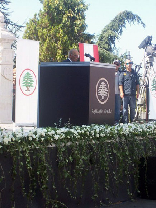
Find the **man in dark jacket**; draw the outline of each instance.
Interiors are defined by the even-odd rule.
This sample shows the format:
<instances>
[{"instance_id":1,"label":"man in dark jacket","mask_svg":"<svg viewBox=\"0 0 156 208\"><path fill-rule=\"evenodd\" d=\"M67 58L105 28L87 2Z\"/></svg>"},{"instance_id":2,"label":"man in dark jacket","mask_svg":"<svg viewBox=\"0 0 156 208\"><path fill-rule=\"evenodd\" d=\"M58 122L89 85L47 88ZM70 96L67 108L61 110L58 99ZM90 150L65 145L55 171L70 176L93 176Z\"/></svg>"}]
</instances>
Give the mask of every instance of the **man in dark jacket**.
<instances>
[{"instance_id":1,"label":"man in dark jacket","mask_svg":"<svg viewBox=\"0 0 156 208\"><path fill-rule=\"evenodd\" d=\"M121 73L119 77L119 82L120 96L123 100L123 123L128 123L128 105L129 103L130 111L130 120L132 123L135 117L136 101L136 96L138 99L139 93L139 78L136 72L132 69L132 65L133 63L131 60L127 59L125 63L126 69L126 70Z\"/></svg>"},{"instance_id":2,"label":"man in dark jacket","mask_svg":"<svg viewBox=\"0 0 156 208\"><path fill-rule=\"evenodd\" d=\"M68 53L68 58L62 62L74 62L78 61L79 56L79 52L75 49L71 49Z\"/></svg>"}]
</instances>

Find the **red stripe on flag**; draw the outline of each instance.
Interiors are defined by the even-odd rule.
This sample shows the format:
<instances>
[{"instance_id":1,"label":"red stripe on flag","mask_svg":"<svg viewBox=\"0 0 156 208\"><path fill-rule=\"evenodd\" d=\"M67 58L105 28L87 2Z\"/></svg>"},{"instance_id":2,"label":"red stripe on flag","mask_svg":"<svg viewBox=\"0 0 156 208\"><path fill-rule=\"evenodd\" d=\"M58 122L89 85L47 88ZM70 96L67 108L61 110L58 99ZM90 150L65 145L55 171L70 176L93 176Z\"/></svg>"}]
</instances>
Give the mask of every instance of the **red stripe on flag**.
<instances>
[{"instance_id":1,"label":"red stripe on flag","mask_svg":"<svg viewBox=\"0 0 156 208\"><path fill-rule=\"evenodd\" d=\"M95 62L99 62L99 58L98 47L97 45L93 45L93 50L94 54Z\"/></svg>"},{"instance_id":2,"label":"red stripe on flag","mask_svg":"<svg viewBox=\"0 0 156 208\"><path fill-rule=\"evenodd\" d=\"M79 47L80 57L80 62L84 62L84 43L79 43Z\"/></svg>"}]
</instances>

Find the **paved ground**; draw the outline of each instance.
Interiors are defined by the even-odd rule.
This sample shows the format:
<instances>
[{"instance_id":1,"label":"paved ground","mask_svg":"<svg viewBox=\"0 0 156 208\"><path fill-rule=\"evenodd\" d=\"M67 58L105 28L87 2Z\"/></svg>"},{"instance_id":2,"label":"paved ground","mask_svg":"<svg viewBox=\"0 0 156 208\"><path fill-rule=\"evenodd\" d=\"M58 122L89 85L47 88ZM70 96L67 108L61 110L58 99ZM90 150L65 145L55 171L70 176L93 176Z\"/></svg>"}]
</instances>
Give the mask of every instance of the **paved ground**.
<instances>
[{"instance_id":1,"label":"paved ground","mask_svg":"<svg viewBox=\"0 0 156 208\"><path fill-rule=\"evenodd\" d=\"M102 208L107 208L105 207L110 208L156 208L156 200L150 200L137 198L136 200L132 201L120 202L113 205L101 207Z\"/></svg>"},{"instance_id":2,"label":"paved ground","mask_svg":"<svg viewBox=\"0 0 156 208\"><path fill-rule=\"evenodd\" d=\"M92 206L80 205L75 207L69 206L69 208L156 208L156 200L151 200L136 198L138 199L133 200L135 201L130 201L120 202L110 205L106 205L98 207L99 206Z\"/></svg>"}]
</instances>

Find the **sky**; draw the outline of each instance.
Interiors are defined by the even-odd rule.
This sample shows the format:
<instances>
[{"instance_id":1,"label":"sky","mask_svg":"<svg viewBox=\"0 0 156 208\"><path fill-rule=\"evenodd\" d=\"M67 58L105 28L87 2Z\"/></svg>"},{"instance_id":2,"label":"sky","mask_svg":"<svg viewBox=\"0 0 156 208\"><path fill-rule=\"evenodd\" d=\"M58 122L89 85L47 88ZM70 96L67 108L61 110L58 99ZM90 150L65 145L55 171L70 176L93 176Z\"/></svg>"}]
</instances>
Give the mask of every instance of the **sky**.
<instances>
[{"instance_id":1,"label":"sky","mask_svg":"<svg viewBox=\"0 0 156 208\"><path fill-rule=\"evenodd\" d=\"M152 36L152 43L156 45L156 0L133 0L129 1L125 0L84 0L86 4L89 4L89 8L86 12L86 23L88 26L86 32L93 34L97 36L101 33L102 29L114 19L116 15L125 10L131 11L133 14L137 14L142 20L146 26L144 29L143 26L136 23L129 25L128 22L125 29L124 29L119 41L116 41L116 45L119 50L119 54L122 54L127 51L128 52L130 51L134 64L139 64L142 62L144 55L144 49L139 49L138 47L143 40L148 36ZM34 16L34 14L39 12L39 9L42 9L42 4L37 0L10 0L11 2L9 6L9 11L11 12L10 16L11 20L19 24L25 23Z\"/></svg>"}]
</instances>

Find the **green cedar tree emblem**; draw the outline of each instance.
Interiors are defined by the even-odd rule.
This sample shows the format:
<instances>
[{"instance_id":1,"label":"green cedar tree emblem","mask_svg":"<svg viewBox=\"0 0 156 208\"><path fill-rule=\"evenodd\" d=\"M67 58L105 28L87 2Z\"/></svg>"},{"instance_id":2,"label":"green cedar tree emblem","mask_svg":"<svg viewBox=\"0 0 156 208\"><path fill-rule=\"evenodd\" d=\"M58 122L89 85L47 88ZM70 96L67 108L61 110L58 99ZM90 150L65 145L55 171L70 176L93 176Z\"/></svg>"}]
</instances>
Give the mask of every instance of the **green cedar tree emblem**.
<instances>
[{"instance_id":1,"label":"green cedar tree emblem","mask_svg":"<svg viewBox=\"0 0 156 208\"><path fill-rule=\"evenodd\" d=\"M26 90L24 91L30 91L30 87L33 87L33 81L34 83L33 76L28 72L24 75L22 83L22 86L26 87Z\"/></svg>"},{"instance_id":2,"label":"green cedar tree emblem","mask_svg":"<svg viewBox=\"0 0 156 208\"><path fill-rule=\"evenodd\" d=\"M156 77L154 77L152 81L151 88L152 91L156 91Z\"/></svg>"}]
</instances>

